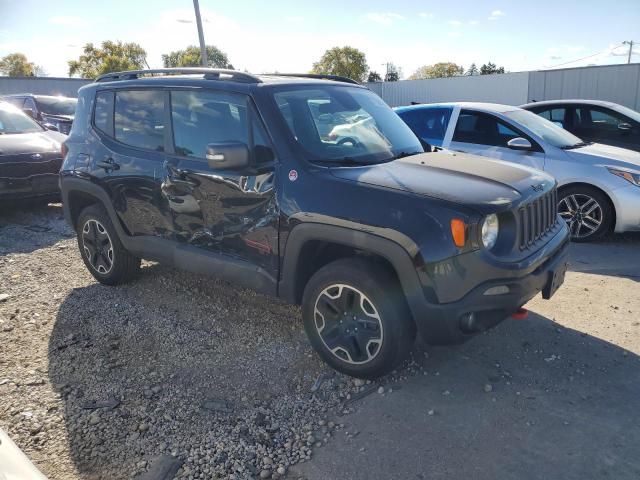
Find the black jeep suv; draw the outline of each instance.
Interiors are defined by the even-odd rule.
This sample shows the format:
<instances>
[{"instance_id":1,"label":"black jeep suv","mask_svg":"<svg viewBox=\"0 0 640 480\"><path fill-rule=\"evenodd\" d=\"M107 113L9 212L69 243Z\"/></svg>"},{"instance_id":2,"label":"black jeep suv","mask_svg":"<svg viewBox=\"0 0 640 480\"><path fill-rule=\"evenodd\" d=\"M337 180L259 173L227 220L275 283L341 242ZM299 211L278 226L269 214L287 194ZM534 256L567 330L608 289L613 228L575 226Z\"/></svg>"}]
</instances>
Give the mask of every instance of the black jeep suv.
<instances>
[{"instance_id":1,"label":"black jeep suv","mask_svg":"<svg viewBox=\"0 0 640 480\"><path fill-rule=\"evenodd\" d=\"M540 292L548 299L564 280L568 228L557 218L555 181L544 173L516 165L445 152L427 153L408 127L376 94L348 79L302 75L260 75L213 69L168 70L111 73L82 88L61 174L61 187L66 217L77 232L80 252L88 269L99 282L111 285L129 281L138 271L141 258L167 263L195 272L215 275L302 306L304 327L315 350L334 368L355 377L372 378L390 371L407 354L418 330L427 342L438 344L459 342L503 320Z\"/></svg>"}]
</instances>

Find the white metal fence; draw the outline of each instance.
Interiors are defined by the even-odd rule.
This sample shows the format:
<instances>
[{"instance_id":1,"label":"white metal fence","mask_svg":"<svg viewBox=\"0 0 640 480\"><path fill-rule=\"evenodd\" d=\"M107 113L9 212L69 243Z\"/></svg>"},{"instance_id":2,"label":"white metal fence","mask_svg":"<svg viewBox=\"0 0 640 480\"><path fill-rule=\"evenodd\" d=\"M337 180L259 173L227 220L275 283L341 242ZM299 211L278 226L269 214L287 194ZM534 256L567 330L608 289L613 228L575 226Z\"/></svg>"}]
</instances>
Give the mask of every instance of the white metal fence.
<instances>
[{"instance_id":1,"label":"white metal fence","mask_svg":"<svg viewBox=\"0 0 640 480\"><path fill-rule=\"evenodd\" d=\"M479 76L464 76L448 78L423 80L412 80L393 82L367 83L368 87L379 95L391 106L407 105L412 102L427 103L454 101L468 101L491 102L513 105L519 105L534 100L569 99L574 98L608 100L640 111L640 64L625 65L588 67L545 71L538 71Z\"/></svg>"},{"instance_id":2,"label":"white metal fence","mask_svg":"<svg viewBox=\"0 0 640 480\"><path fill-rule=\"evenodd\" d=\"M3 95L19 93L27 93L47 95L60 95L72 97L76 97L79 88L92 81L92 80L72 78L36 77L0 77L0 96Z\"/></svg>"}]
</instances>

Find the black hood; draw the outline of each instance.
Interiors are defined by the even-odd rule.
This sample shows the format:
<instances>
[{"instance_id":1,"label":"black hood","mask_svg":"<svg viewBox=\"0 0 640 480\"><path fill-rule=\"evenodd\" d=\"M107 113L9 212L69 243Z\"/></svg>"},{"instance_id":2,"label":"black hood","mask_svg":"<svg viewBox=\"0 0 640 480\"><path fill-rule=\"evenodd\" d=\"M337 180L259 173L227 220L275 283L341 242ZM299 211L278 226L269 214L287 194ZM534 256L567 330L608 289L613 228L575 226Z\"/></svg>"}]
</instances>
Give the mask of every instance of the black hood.
<instances>
[{"instance_id":1,"label":"black hood","mask_svg":"<svg viewBox=\"0 0 640 480\"><path fill-rule=\"evenodd\" d=\"M61 148L61 144L65 137L55 132L44 131L40 132L17 134L8 134L0 135L0 162L5 162L11 159L14 155L33 154L55 153L60 154Z\"/></svg>"},{"instance_id":2,"label":"black hood","mask_svg":"<svg viewBox=\"0 0 640 480\"><path fill-rule=\"evenodd\" d=\"M555 186L555 180L544 172L514 164L485 158L480 156L456 153L437 152L421 154L383 164L358 167L349 167L333 168L331 173L336 177L414 194L436 198L472 207L484 214L510 208L514 205L551 189Z\"/></svg>"}]
</instances>

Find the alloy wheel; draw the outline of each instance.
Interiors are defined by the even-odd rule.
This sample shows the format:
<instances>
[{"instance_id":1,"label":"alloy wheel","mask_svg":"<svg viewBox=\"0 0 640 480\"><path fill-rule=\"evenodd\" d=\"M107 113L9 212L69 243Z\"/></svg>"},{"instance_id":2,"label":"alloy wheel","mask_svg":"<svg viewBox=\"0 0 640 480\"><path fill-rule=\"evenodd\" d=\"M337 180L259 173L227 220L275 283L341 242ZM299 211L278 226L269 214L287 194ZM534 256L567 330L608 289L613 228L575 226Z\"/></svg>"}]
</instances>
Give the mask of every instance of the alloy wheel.
<instances>
[{"instance_id":1,"label":"alloy wheel","mask_svg":"<svg viewBox=\"0 0 640 480\"><path fill-rule=\"evenodd\" d=\"M374 359L380 351L383 341L383 328L378 311L371 300L361 291L351 286L344 284L334 284L324 289L317 297L314 309L314 321L317 333L328 350L341 361L352 364L364 364Z\"/></svg>"},{"instance_id":2,"label":"alloy wheel","mask_svg":"<svg viewBox=\"0 0 640 480\"><path fill-rule=\"evenodd\" d=\"M592 197L586 194L571 194L561 199L558 206L558 214L567 222L572 238L584 239L594 234L600 227L604 219L602 206Z\"/></svg>"},{"instance_id":3,"label":"alloy wheel","mask_svg":"<svg viewBox=\"0 0 640 480\"><path fill-rule=\"evenodd\" d=\"M84 225L82 231L82 241L84 252L89 263L93 269L102 274L108 274L113 267L114 257L113 246L109 234L101 223L94 219L89 219Z\"/></svg>"}]
</instances>

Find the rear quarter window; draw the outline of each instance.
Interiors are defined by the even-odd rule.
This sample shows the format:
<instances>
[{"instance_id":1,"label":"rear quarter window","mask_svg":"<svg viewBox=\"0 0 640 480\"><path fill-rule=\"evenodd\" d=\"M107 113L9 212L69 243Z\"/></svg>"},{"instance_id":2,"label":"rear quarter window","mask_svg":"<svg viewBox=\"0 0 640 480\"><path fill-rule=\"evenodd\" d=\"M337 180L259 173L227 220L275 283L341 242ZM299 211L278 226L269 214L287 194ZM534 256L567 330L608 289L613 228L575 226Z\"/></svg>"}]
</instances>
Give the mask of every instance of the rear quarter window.
<instances>
[{"instance_id":1,"label":"rear quarter window","mask_svg":"<svg viewBox=\"0 0 640 480\"><path fill-rule=\"evenodd\" d=\"M114 132L114 93L111 91L101 91L96 94L94 113L94 125L97 129L113 138Z\"/></svg>"}]
</instances>

